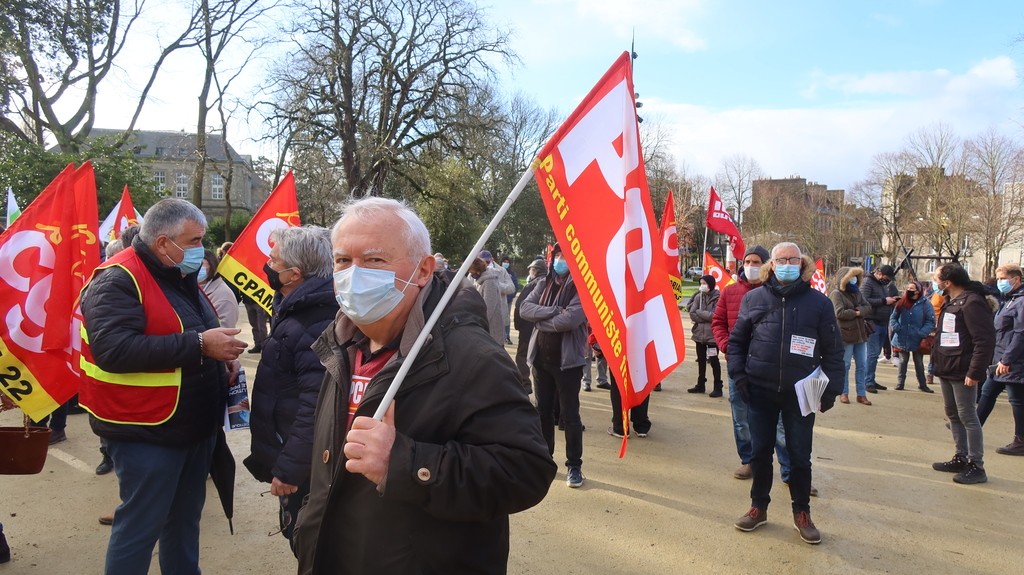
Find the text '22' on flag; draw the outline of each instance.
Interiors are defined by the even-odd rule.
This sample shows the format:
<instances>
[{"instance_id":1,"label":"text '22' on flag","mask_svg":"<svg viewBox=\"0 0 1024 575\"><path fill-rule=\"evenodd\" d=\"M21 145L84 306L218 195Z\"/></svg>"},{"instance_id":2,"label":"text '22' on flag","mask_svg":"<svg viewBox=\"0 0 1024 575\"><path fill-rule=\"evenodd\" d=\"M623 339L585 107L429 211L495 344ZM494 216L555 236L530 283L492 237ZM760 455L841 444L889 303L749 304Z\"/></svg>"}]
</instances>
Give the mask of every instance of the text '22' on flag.
<instances>
[{"instance_id":1,"label":"text '22' on flag","mask_svg":"<svg viewBox=\"0 0 1024 575\"><path fill-rule=\"evenodd\" d=\"M661 235L654 217L640 148L629 54L624 52L537 156L535 176L551 224L579 289L582 306L622 394L624 411L643 402L654 386L668 375L684 358L684 336L676 301L667 278L669 274L661 247Z\"/></svg>"}]
</instances>

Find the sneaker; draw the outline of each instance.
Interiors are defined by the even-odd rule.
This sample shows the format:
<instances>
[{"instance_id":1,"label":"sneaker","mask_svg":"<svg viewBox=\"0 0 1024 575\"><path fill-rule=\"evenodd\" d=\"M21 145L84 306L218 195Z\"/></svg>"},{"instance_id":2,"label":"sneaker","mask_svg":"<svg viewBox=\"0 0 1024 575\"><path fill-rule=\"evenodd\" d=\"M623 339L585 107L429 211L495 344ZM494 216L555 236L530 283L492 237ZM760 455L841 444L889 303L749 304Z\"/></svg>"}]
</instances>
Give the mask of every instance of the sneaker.
<instances>
[{"instance_id":1,"label":"sneaker","mask_svg":"<svg viewBox=\"0 0 1024 575\"><path fill-rule=\"evenodd\" d=\"M613 427L609 427L607 430L608 434L618 438L622 438L624 437L624 433L619 431L616 431Z\"/></svg>"},{"instance_id":2,"label":"sneaker","mask_svg":"<svg viewBox=\"0 0 1024 575\"><path fill-rule=\"evenodd\" d=\"M742 464L734 473L734 478L742 480L752 479L752 466L749 464Z\"/></svg>"},{"instance_id":3,"label":"sneaker","mask_svg":"<svg viewBox=\"0 0 1024 575\"><path fill-rule=\"evenodd\" d=\"M794 513L794 526L799 533L801 540L809 544L818 544L822 541L820 533L812 521L808 512L802 512Z\"/></svg>"},{"instance_id":4,"label":"sneaker","mask_svg":"<svg viewBox=\"0 0 1024 575\"><path fill-rule=\"evenodd\" d=\"M960 484L975 484L987 482L987 475L984 469L978 466L973 462L968 462L966 467L964 470L953 477L953 482Z\"/></svg>"},{"instance_id":5,"label":"sneaker","mask_svg":"<svg viewBox=\"0 0 1024 575\"><path fill-rule=\"evenodd\" d=\"M756 507L751 507L749 511L742 517L734 523L736 529L746 532L750 532L767 523L767 517L766 510L763 510Z\"/></svg>"},{"instance_id":6,"label":"sneaker","mask_svg":"<svg viewBox=\"0 0 1024 575\"><path fill-rule=\"evenodd\" d=\"M699 384L687 389L687 392L693 394L699 393L701 394L705 393L705 386Z\"/></svg>"},{"instance_id":7,"label":"sneaker","mask_svg":"<svg viewBox=\"0 0 1024 575\"><path fill-rule=\"evenodd\" d=\"M951 460L946 462L937 462L932 465L933 470L945 472L958 473L963 471L968 467L968 462L965 457L960 454L955 454Z\"/></svg>"},{"instance_id":8,"label":"sneaker","mask_svg":"<svg viewBox=\"0 0 1024 575\"><path fill-rule=\"evenodd\" d=\"M584 483L585 478L581 471L581 467L575 466L573 467L569 467L567 475L567 483L568 487L573 488L581 487Z\"/></svg>"},{"instance_id":9,"label":"sneaker","mask_svg":"<svg viewBox=\"0 0 1024 575\"><path fill-rule=\"evenodd\" d=\"M511 339L507 337L505 339L505 345L513 345L513 343Z\"/></svg>"},{"instance_id":10,"label":"sneaker","mask_svg":"<svg viewBox=\"0 0 1024 575\"><path fill-rule=\"evenodd\" d=\"M599 389L603 389L607 390L611 389L610 383L606 382L598 382L596 386Z\"/></svg>"},{"instance_id":11,"label":"sneaker","mask_svg":"<svg viewBox=\"0 0 1024 575\"><path fill-rule=\"evenodd\" d=\"M1011 443L1005 446L996 449L997 453L1005 455L1024 456L1024 438L1019 437L1015 437Z\"/></svg>"},{"instance_id":12,"label":"sneaker","mask_svg":"<svg viewBox=\"0 0 1024 575\"><path fill-rule=\"evenodd\" d=\"M49 439L49 445L61 443L67 440L66 434L64 430L55 430L51 432Z\"/></svg>"},{"instance_id":13,"label":"sneaker","mask_svg":"<svg viewBox=\"0 0 1024 575\"><path fill-rule=\"evenodd\" d=\"M637 431L636 433L638 438L644 438L648 437L649 433L650 432L641 432Z\"/></svg>"},{"instance_id":14,"label":"sneaker","mask_svg":"<svg viewBox=\"0 0 1024 575\"><path fill-rule=\"evenodd\" d=\"M583 391L588 392L592 391L591 384L589 383L584 383L583 390Z\"/></svg>"}]
</instances>

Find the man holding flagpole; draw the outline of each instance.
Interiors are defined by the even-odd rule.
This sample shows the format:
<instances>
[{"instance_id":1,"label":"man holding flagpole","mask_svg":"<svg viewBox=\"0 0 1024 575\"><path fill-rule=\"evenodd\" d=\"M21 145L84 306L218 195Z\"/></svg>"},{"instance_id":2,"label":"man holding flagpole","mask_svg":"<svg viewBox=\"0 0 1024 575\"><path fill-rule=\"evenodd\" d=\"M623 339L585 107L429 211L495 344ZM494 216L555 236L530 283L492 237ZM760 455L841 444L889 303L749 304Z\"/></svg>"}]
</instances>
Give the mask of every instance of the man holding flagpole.
<instances>
[{"instance_id":1,"label":"man holding flagpole","mask_svg":"<svg viewBox=\"0 0 1024 575\"><path fill-rule=\"evenodd\" d=\"M521 384L518 371L503 346L488 335L485 304L474 288L461 288L446 306L418 355L408 357L412 367L382 419L371 418L448 286L443 276L434 273L435 264L426 227L414 212L396 200L371 197L348 203L332 231L335 294L341 311L313 346L327 370L316 410L309 500L299 513L294 533L300 574L383 573L506 573L509 548L509 514L532 507L544 498L557 470L541 434L538 416Z\"/></svg>"}]
</instances>

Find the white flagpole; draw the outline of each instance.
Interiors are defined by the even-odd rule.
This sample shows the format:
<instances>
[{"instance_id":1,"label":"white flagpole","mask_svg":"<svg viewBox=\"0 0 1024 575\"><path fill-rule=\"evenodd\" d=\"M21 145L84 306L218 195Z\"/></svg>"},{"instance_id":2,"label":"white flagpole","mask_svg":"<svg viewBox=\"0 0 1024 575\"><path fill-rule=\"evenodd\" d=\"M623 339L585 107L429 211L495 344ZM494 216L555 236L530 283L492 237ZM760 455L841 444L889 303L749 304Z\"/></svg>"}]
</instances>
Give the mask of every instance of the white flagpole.
<instances>
[{"instance_id":1,"label":"white flagpole","mask_svg":"<svg viewBox=\"0 0 1024 575\"><path fill-rule=\"evenodd\" d=\"M397 374L391 383L373 417L380 422L383 418L385 413L397 394L414 361L417 357L430 332L465 277L470 266L507 212L525 187L533 178L535 159L533 163L524 173L480 237L472 248L469 255L465 259L445 292L414 342L408 354L404 359Z\"/></svg>"}]
</instances>

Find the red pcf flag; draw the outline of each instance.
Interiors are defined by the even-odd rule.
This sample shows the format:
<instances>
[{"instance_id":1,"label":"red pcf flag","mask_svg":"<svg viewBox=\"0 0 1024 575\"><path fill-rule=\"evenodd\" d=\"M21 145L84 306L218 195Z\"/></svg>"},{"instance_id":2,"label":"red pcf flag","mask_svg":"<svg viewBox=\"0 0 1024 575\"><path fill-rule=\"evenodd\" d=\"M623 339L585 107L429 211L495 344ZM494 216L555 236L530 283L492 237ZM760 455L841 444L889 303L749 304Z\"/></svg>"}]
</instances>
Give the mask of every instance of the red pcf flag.
<instances>
[{"instance_id":1,"label":"red pcf flag","mask_svg":"<svg viewBox=\"0 0 1024 575\"><path fill-rule=\"evenodd\" d=\"M666 265L668 269L669 281L678 306L683 302L682 280L679 265L679 249L674 206L673 193L669 190L661 221L661 243Z\"/></svg>"},{"instance_id":2,"label":"red pcf flag","mask_svg":"<svg viewBox=\"0 0 1024 575\"><path fill-rule=\"evenodd\" d=\"M128 186L124 185L123 191L121 199L118 205L118 210L112 231L114 238L119 239L122 232L130 226L139 224L137 217L137 212L134 206L130 195Z\"/></svg>"},{"instance_id":3,"label":"red pcf flag","mask_svg":"<svg viewBox=\"0 0 1024 575\"><path fill-rule=\"evenodd\" d=\"M270 256L271 246L269 238L273 230L301 225L297 201L297 197L293 174L290 170L270 195L235 241L218 266L217 272L235 286L240 292L263 306L271 314L274 291L269 285L263 269Z\"/></svg>"},{"instance_id":4,"label":"red pcf flag","mask_svg":"<svg viewBox=\"0 0 1024 575\"><path fill-rule=\"evenodd\" d=\"M680 316L670 284L664 280L669 275L649 194L639 140L629 54L624 52L537 156L534 172L550 223L566 257L586 315L622 393L624 410L637 405L683 360L685 343Z\"/></svg>"},{"instance_id":5,"label":"red pcf flag","mask_svg":"<svg viewBox=\"0 0 1024 575\"><path fill-rule=\"evenodd\" d=\"M816 270L811 279L811 283L812 287L822 293L827 295L827 286L825 276L823 261L821 258L818 258L815 263Z\"/></svg>"},{"instance_id":6,"label":"red pcf flag","mask_svg":"<svg viewBox=\"0 0 1024 575\"><path fill-rule=\"evenodd\" d=\"M739 231L730 215L724 208L721 200L713 186L710 189L708 210L706 220L706 226L711 229L730 236L730 248L735 260L739 262L743 261L745 250L745 246Z\"/></svg>"},{"instance_id":7,"label":"red pcf flag","mask_svg":"<svg viewBox=\"0 0 1024 575\"><path fill-rule=\"evenodd\" d=\"M736 281L730 272L723 266L709 253L705 251L705 257L704 274L712 276L715 280L716 286L720 290Z\"/></svg>"},{"instance_id":8,"label":"red pcf flag","mask_svg":"<svg viewBox=\"0 0 1024 575\"><path fill-rule=\"evenodd\" d=\"M78 298L81 288L99 262L98 219L95 180L91 164L85 163L77 170L69 164L24 211L20 217L0 236L0 316L6 318L5 329L0 330L0 388L33 420L40 420L77 393L79 385L80 330L82 321Z\"/></svg>"}]
</instances>

